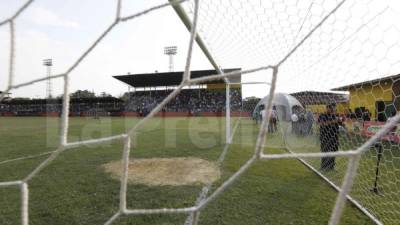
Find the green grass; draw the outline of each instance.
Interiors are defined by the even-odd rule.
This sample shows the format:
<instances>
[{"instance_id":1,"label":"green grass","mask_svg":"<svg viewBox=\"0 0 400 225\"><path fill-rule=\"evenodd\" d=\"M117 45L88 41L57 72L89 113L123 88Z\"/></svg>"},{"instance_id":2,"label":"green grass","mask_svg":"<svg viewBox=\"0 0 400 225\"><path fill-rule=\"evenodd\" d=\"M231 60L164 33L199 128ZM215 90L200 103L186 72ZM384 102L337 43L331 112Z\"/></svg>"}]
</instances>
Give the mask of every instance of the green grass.
<instances>
[{"instance_id":1,"label":"green grass","mask_svg":"<svg viewBox=\"0 0 400 225\"><path fill-rule=\"evenodd\" d=\"M371 191L374 185L377 159L377 149L373 147L366 151L362 156L352 190L350 195L371 212L376 217L385 224L400 224L400 203L400 149L399 144L383 141L382 140L383 152L379 168L379 175L378 186L379 194L376 194ZM305 136L298 136L291 134L290 129L287 129L288 124L281 124L285 134L286 144L295 152L320 152L318 132L316 129L313 135ZM345 151L350 150L354 150L358 148L369 139L360 135L352 134L347 135L342 131L339 136L339 150ZM338 186L341 186L347 168L348 158L344 157L337 157L335 170L327 172L319 171L323 174ZM271 141L276 141L270 145L284 146L284 144L280 134L275 134ZM320 169L320 159L304 159L316 169Z\"/></svg>"},{"instance_id":2,"label":"green grass","mask_svg":"<svg viewBox=\"0 0 400 225\"><path fill-rule=\"evenodd\" d=\"M258 161L235 183L203 210L200 219L200 224L214 225L231 224L235 225L282 224L327 224L337 193L327 184L297 160L293 159ZM121 159L122 153L122 144L119 140L114 142L82 147L65 151L29 182L29 212L30 224L50 224L54 225L69 224L102 224L118 210L119 181L113 180L101 169L101 165L108 162ZM216 161L224 146L224 120L220 118L154 118L134 138L134 147L131 151L131 158L170 157L182 157L191 156ZM0 161L47 152L55 149L58 142L59 118L25 118L0 118ZM128 208L188 207L193 205L202 186L173 186L151 187L143 185L129 185L127 196ZM69 141L76 141L123 133L137 122L138 118L102 118L98 120L87 118L70 118ZM230 147L222 168L222 178L214 185L214 189L240 168L252 155L258 127L250 121L242 120L239 125L235 134L234 143ZM0 224L20 224L20 193L18 187L0 188ZM0 164L0 181L23 179L48 156L39 157ZM153 215L122 217L113 224L164 224L183 224L187 215ZM370 220L349 203L340 224L373 224ZM265 152L279 153L283 150L266 148ZM276 137L270 140L279 142Z\"/></svg>"}]
</instances>

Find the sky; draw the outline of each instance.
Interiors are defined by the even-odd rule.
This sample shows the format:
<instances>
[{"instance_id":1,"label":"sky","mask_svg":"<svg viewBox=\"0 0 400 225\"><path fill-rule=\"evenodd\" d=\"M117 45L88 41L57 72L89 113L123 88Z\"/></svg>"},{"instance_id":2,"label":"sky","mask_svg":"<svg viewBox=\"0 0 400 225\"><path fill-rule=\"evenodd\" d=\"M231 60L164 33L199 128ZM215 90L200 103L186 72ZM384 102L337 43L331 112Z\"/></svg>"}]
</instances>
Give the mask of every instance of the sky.
<instances>
[{"instance_id":1,"label":"sky","mask_svg":"<svg viewBox=\"0 0 400 225\"><path fill-rule=\"evenodd\" d=\"M400 30L397 24L400 18L400 7L398 1L388 1L366 0L361 4L355 0L349 0L306 41L297 50L279 69L277 92L292 92L306 90L328 90L335 87L399 73ZM337 5L338 1L261 1L251 0L247 1L203 0L200 5L199 24L199 33L206 43L219 65L224 68L239 68L247 69L276 64L314 27ZM36 0L15 21L16 38L14 83L17 84L45 76L46 70L42 63L42 59L53 58L52 74L64 73L114 20L116 12L116 0L66 0L62 1ZM168 72L168 57L163 54L163 47L174 45L178 47L178 53L174 58L174 71L182 71L185 65L189 39L189 33L171 7L168 7L117 25L83 61L71 73L70 90L87 89L97 93L104 92L119 96L128 90L128 86L111 77L115 75L160 72ZM10 41L9 26L0 26L0 90L4 90L8 81L8 68ZM166 2L164 0L126 1L122 2L122 16L127 16ZM46 92L46 81L11 91L13 97L44 97ZM9 17L26 1L18 0L2 0L0 4L0 21ZM191 66L192 70L212 69L212 66L195 44ZM269 85L243 85L243 96L264 96L269 92ZM271 71L263 71L241 77L244 82L269 82L271 78ZM53 79L52 83L53 95L62 95L62 79ZM193 2L183 4L189 16L193 16Z\"/></svg>"}]
</instances>

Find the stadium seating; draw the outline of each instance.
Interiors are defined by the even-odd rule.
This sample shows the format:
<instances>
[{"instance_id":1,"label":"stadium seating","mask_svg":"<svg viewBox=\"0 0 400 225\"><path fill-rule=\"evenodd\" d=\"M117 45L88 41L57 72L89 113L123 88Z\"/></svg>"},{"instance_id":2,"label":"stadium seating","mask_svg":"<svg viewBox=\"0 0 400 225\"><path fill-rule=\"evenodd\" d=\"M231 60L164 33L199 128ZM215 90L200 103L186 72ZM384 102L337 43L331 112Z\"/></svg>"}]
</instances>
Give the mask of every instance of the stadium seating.
<instances>
[{"instance_id":1,"label":"stadium seating","mask_svg":"<svg viewBox=\"0 0 400 225\"><path fill-rule=\"evenodd\" d=\"M226 102L225 97L225 91L218 90L196 89L185 89L162 109L165 112L190 112L194 114L202 112L221 112L225 111L225 106ZM139 91L131 93L130 97L125 106L125 111L130 112L135 112L144 113L148 112L163 100L167 95L171 93L171 90L158 90L154 91ZM233 89L231 92L231 101L230 103L231 111L239 111L242 107L240 90Z\"/></svg>"},{"instance_id":2,"label":"stadium seating","mask_svg":"<svg viewBox=\"0 0 400 225\"><path fill-rule=\"evenodd\" d=\"M130 93L129 97L124 101L117 98L110 97L80 98L71 98L70 115L75 116L83 116L92 115L93 111L110 113L110 115L121 115L121 113L136 115L145 115L170 94L172 90L157 90L153 91L138 91ZM185 89L163 108L163 112L170 112L181 113L186 112L192 115L199 115L202 113L214 113L225 112L226 103L225 90L191 89ZM62 107L62 99L58 98L56 99L13 99L9 101L1 103L0 111L1 115L32 116L53 116L60 115ZM242 110L242 98L240 89L231 89L230 107L231 112L238 112Z\"/></svg>"}]
</instances>

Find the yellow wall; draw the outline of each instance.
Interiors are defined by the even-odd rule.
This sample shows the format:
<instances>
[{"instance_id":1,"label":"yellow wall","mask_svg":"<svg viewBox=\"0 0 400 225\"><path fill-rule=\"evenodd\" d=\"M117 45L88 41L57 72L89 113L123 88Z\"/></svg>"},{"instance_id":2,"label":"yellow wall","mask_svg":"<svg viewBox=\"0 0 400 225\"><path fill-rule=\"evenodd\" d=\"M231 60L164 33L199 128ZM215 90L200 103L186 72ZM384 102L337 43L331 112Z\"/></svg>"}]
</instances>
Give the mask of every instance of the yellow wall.
<instances>
[{"instance_id":1,"label":"yellow wall","mask_svg":"<svg viewBox=\"0 0 400 225\"><path fill-rule=\"evenodd\" d=\"M314 113L322 113L326 112L326 106L324 105L307 105L305 106L307 110L309 110Z\"/></svg>"},{"instance_id":2,"label":"yellow wall","mask_svg":"<svg viewBox=\"0 0 400 225\"><path fill-rule=\"evenodd\" d=\"M341 114L346 114L348 113L349 103L347 102L343 102L341 103L337 103L337 112Z\"/></svg>"},{"instance_id":3,"label":"yellow wall","mask_svg":"<svg viewBox=\"0 0 400 225\"><path fill-rule=\"evenodd\" d=\"M312 111L314 113L322 113L326 112L326 105L324 104L320 104L318 105L305 105L306 109ZM337 103L337 113L344 114L346 114L349 106L347 102L343 103Z\"/></svg>"},{"instance_id":4,"label":"yellow wall","mask_svg":"<svg viewBox=\"0 0 400 225\"><path fill-rule=\"evenodd\" d=\"M349 89L350 95L349 106L354 113L356 107L364 107L371 112L372 118L376 118L376 101L393 101L392 94L392 81L387 81L389 82L384 82L379 84L371 85L364 85L361 87L352 87Z\"/></svg>"}]
</instances>

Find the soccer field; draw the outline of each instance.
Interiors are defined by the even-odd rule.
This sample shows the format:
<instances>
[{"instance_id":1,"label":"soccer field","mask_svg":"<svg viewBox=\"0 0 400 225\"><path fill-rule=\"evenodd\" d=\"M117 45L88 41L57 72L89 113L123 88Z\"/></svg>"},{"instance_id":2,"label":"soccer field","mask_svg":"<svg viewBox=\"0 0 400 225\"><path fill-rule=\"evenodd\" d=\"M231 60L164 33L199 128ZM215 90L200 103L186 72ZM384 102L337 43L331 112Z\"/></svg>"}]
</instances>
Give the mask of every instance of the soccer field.
<instances>
[{"instance_id":1,"label":"soccer field","mask_svg":"<svg viewBox=\"0 0 400 225\"><path fill-rule=\"evenodd\" d=\"M337 192L296 159L260 161L253 166L231 187L202 211L200 224L327 224ZM122 143L117 141L100 145L82 147L65 151L54 161L29 182L29 212L30 224L102 224L118 211L120 182L104 171L102 165L120 159L122 154ZM195 157L216 162L224 147L224 118L191 117L193 118L155 118L136 135L135 147L131 150L131 159L148 158ZM18 180L23 178L48 156L47 152L55 150L58 140L59 118L26 118L0 118L0 181ZM128 187L128 208L145 208L186 207L194 205L202 185L167 186L151 186L131 183ZM253 143L256 137L257 126L247 119L231 121L238 125L234 137L234 142L230 147L221 168L221 177L213 186L213 190L225 180L250 158L254 149ZM138 121L138 118L71 118L70 125L69 141L76 141L122 133ZM16 188L0 188L0 224L18 224L20 219L20 191ZM115 224L184 224L187 214L169 215L133 216L120 218ZM340 224L373 224L370 220L354 207L348 204ZM265 151L278 153L282 150L264 149ZM28 159L18 159L18 157L36 156Z\"/></svg>"},{"instance_id":2,"label":"soccer field","mask_svg":"<svg viewBox=\"0 0 400 225\"><path fill-rule=\"evenodd\" d=\"M354 183L349 195L363 207L378 219L382 224L400 224L400 219L397 214L400 209L398 204L399 188L399 183L396 181L400 174L400 149L397 143L382 140L362 154L359 167L355 178ZM292 133L289 124L281 123L281 130L279 134L270 137L270 143L267 142L267 146L285 146L285 148L295 153L313 153L320 152L320 147L318 126L314 125L314 131L311 135L299 136ZM336 165L334 171L326 171L320 170L321 162L321 158L310 158L302 159L308 164L336 186L340 188L347 169L349 159L345 157L336 157ZM368 141L368 138L360 134L350 133L342 129L339 136L339 150L344 151L355 150ZM382 153L380 160L378 158L378 146L381 146ZM377 181L376 178L377 166L379 169ZM375 185L375 180L377 192L373 192ZM379 168L377 165L379 160Z\"/></svg>"}]
</instances>

